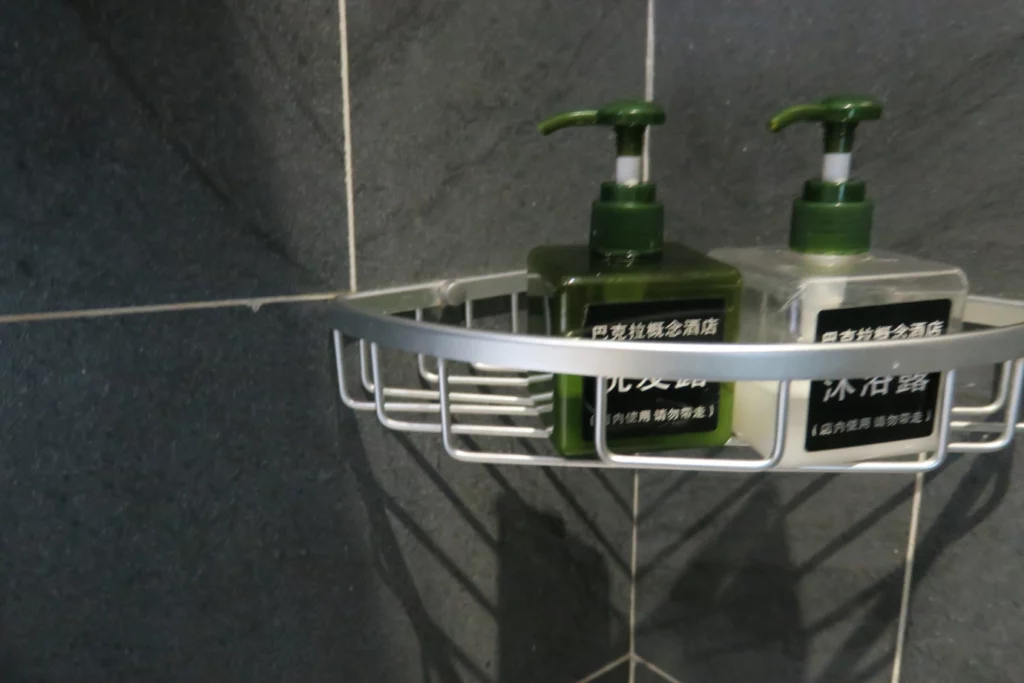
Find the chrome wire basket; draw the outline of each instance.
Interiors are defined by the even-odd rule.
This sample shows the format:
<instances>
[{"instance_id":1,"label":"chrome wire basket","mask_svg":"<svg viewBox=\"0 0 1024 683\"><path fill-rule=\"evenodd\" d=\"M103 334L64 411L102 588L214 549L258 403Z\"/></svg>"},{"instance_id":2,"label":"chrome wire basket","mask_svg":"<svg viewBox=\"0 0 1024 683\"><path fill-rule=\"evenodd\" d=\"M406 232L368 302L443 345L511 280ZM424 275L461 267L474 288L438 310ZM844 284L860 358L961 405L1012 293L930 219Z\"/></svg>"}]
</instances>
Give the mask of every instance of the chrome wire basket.
<instances>
[{"instance_id":1,"label":"chrome wire basket","mask_svg":"<svg viewBox=\"0 0 1024 683\"><path fill-rule=\"evenodd\" d=\"M334 349L341 399L352 410L374 412L382 425L394 431L439 434L448 454L459 461L496 464L747 472L774 470L825 472L924 472L938 467L949 453L994 453L1011 446L1017 429L1024 367L1024 301L970 296L964 322L974 330L945 336L861 344L662 344L647 342L613 342L530 335L521 332L526 272L511 272L357 293L331 301L328 319L334 331ZM848 464L789 467L784 466L789 389L792 381L934 372L946 372L937 415L938 446L934 452L893 459ZM767 457L759 456L734 437L720 449L638 454L618 453L608 448L606 391L610 377L656 377L671 381L699 377L712 381L778 381L779 389L775 412L774 447ZM597 459L582 459L540 454L532 442L544 442L551 434L541 418L552 409L552 392L542 390L554 373L596 377L594 435ZM956 405L956 371L992 365L990 401L983 405ZM384 376L382 354L398 352L417 380L390 386ZM480 309L502 307L508 322L503 330L481 329ZM345 362L346 341L358 344L358 362ZM502 437L501 448L485 449L477 442L486 437Z\"/></svg>"}]
</instances>

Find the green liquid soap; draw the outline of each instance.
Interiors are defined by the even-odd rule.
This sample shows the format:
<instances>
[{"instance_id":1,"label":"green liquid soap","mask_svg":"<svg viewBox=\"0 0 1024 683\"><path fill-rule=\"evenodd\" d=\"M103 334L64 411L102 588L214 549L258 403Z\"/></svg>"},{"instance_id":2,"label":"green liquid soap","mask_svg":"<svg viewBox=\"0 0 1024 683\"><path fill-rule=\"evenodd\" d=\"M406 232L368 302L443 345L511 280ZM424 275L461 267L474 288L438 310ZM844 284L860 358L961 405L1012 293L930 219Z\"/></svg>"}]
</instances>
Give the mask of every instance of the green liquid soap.
<instances>
[{"instance_id":1,"label":"green liquid soap","mask_svg":"<svg viewBox=\"0 0 1024 683\"><path fill-rule=\"evenodd\" d=\"M542 245L532 250L528 259L529 332L610 341L642 341L656 343L701 343L734 341L740 331L738 318L742 285L739 270L681 245L663 242L664 208L656 197L656 185L639 180L645 127L662 123L666 115L655 103L626 101L610 104L600 110L565 114L540 124L545 134L569 125L609 125L615 128L618 150L615 181L602 183L599 199L593 203L589 245ZM734 386L702 379L608 378L607 429L609 447L621 453L721 446L731 437ZM593 457L595 379L557 374L549 385L536 387L536 392L553 391L553 407L548 417L554 446L566 457Z\"/></svg>"}]
</instances>

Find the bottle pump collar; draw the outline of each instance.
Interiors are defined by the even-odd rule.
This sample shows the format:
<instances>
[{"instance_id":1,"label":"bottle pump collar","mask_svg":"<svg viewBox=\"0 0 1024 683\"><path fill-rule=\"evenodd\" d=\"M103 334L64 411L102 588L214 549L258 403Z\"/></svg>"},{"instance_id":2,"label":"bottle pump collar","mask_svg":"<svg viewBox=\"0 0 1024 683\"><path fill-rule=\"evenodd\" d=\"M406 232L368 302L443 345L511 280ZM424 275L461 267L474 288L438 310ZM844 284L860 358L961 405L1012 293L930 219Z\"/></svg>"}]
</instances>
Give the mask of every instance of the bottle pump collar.
<instances>
[{"instance_id":1,"label":"bottle pump collar","mask_svg":"<svg viewBox=\"0 0 1024 683\"><path fill-rule=\"evenodd\" d=\"M537 129L546 135L566 127L577 126L609 126L614 129L616 142L616 169L614 182L602 183L599 198L592 204L590 238L590 246L593 252L605 256L638 256L661 251L663 240L664 207L656 198L655 184L644 182L642 176L642 157L647 127L664 123L666 116L661 106L653 102L638 100L623 100L610 103L598 109L575 111L557 115L540 123Z\"/></svg>"},{"instance_id":2,"label":"bottle pump collar","mask_svg":"<svg viewBox=\"0 0 1024 683\"><path fill-rule=\"evenodd\" d=\"M870 249L873 203L866 196L866 184L850 177L855 129L860 122L881 119L883 105L872 97L841 95L826 98L818 103L797 105L784 110L770 120L769 129L775 133L795 122L820 122L824 128L822 173L820 179L811 179L805 183L803 196L794 201L790 237L790 248L809 253L834 254L862 253Z\"/></svg>"}]
</instances>

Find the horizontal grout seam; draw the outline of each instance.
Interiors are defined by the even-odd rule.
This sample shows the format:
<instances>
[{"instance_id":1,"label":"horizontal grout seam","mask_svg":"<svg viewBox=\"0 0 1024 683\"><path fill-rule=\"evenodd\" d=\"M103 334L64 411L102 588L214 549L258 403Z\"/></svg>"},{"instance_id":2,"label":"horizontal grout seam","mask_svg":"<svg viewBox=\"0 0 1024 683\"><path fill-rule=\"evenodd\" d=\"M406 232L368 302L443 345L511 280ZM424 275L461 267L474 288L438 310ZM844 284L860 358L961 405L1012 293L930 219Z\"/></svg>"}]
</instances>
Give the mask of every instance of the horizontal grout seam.
<instances>
[{"instance_id":1,"label":"horizontal grout seam","mask_svg":"<svg viewBox=\"0 0 1024 683\"><path fill-rule=\"evenodd\" d=\"M302 294L184 302L178 303L99 308L0 315L0 324L7 324L130 316L174 312L208 310L230 308L247 308L257 311L264 306L294 303L313 303L333 300L347 293L342 291Z\"/></svg>"}]
</instances>

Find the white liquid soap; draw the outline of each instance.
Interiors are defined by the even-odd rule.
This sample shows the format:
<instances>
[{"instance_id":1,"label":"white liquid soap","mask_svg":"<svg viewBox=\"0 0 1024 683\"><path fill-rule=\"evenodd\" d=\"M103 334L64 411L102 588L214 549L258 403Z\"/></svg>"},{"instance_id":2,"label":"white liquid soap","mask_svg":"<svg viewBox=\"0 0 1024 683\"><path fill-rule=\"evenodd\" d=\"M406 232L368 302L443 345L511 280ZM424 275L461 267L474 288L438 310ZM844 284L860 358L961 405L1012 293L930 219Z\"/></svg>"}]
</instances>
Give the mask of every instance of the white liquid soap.
<instances>
[{"instance_id":1,"label":"white liquid soap","mask_svg":"<svg viewBox=\"0 0 1024 683\"><path fill-rule=\"evenodd\" d=\"M854 129L858 123L881 117L881 104L869 98L842 96L787 109L771 120L770 128L777 131L794 122L813 121L823 123L825 152L821 178L807 181L802 195L794 201L789 248L763 247L717 249L709 255L739 268L744 280L740 341L760 343L856 343L935 336L960 330L968 287L964 272L955 266L869 250L873 206L863 182L849 178ZM945 377L942 372L920 374L791 381L782 469L853 463L932 451L938 447L938 403ZM736 382L733 431L766 458L773 449L779 382Z\"/></svg>"}]
</instances>

